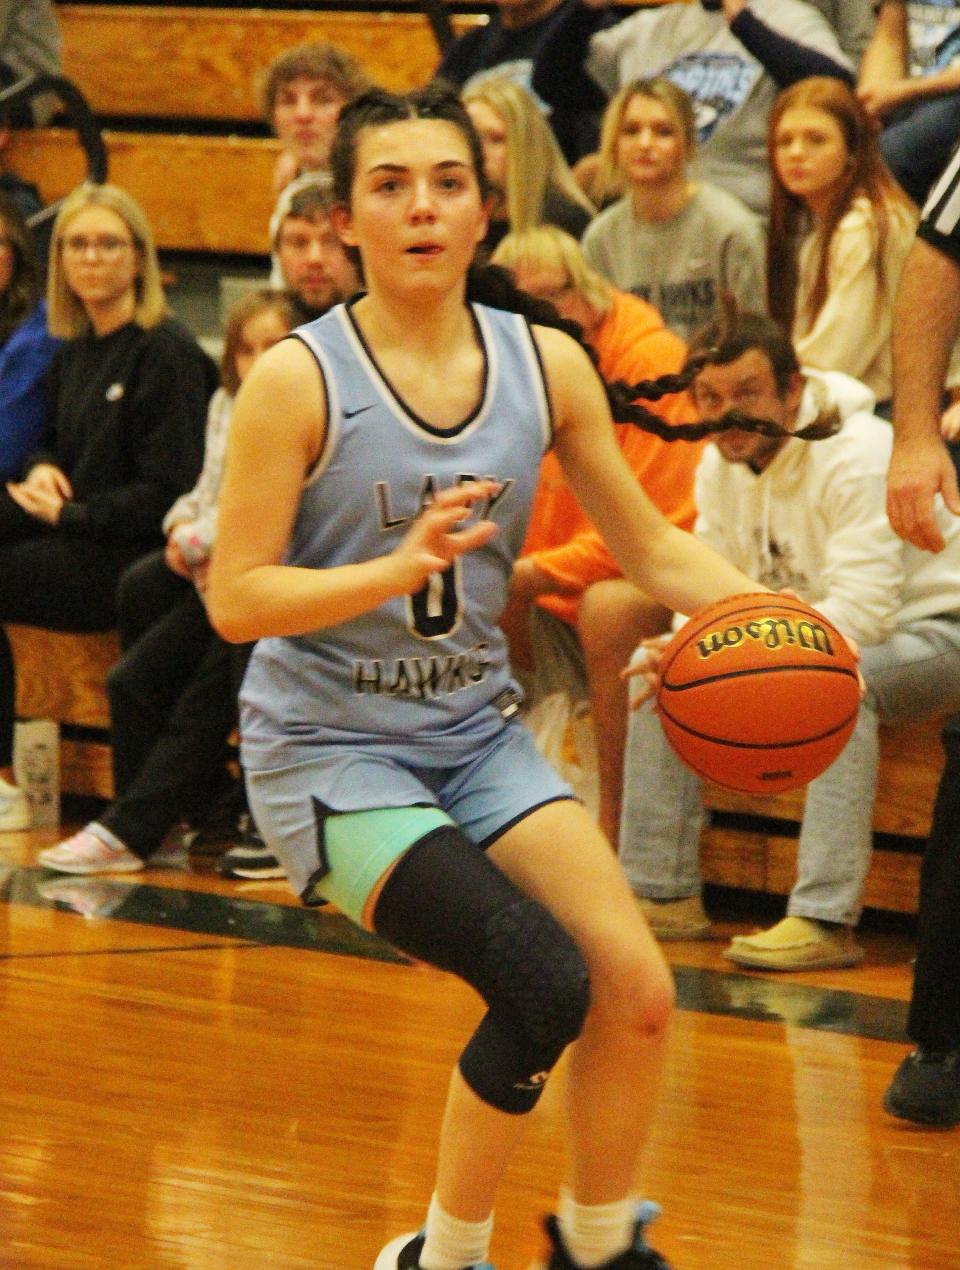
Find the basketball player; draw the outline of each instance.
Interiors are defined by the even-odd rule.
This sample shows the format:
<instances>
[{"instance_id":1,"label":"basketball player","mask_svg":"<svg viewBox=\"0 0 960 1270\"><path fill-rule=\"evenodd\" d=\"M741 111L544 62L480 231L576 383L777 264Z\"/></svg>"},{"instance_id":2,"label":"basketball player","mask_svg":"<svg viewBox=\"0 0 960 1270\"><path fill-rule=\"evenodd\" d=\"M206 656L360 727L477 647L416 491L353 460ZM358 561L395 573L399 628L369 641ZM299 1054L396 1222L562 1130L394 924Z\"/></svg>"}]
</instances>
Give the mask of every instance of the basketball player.
<instances>
[{"instance_id":1,"label":"basketball player","mask_svg":"<svg viewBox=\"0 0 960 1270\"><path fill-rule=\"evenodd\" d=\"M372 90L344 108L333 150L335 221L342 239L361 259L367 292L300 330L258 362L237 400L209 596L213 621L228 640L258 640L242 695L242 753L254 817L306 904L325 899L411 956L458 974L479 991L489 1008L452 1074L425 1230L395 1239L377 1257L376 1270L459 1270L486 1265L495 1192L507 1160L553 1066L569 1044L570 1183L548 1224L550 1269L665 1270L666 1262L645 1243L652 1210L634 1199L635 1176L655 1106L673 994L671 977L603 835L538 753L516 716L518 700L498 626L544 450L554 444L567 476L631 581L673 607L690 610L757 584L660 516L643 493L617 448L604 389L584 349L568 335L474 300L488 278L522 304L503 272L470 269L487 224L479 140L453 91L437 86L403 97Z\"/></svg>"}]
</instances>

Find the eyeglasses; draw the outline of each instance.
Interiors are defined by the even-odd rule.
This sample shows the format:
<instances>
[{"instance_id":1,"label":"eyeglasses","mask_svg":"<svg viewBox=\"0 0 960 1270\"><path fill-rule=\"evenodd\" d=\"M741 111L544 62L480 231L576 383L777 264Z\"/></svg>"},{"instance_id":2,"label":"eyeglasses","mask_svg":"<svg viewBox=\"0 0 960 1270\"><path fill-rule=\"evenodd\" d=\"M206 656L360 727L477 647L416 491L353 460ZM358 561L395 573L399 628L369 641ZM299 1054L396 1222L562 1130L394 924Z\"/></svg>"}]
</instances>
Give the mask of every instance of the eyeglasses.
<instances>
[{"instance_id":1,"label":"eyeglasses","mask_svg":"<svg viewBox=\"0 0 960 1270\"><path fill-rule=\"evenodd\" d=\"M61 246L65 255L79 258L85 256L88 252L92 252L97 256L105 259L116 258L124 248L134 246L132 239L108 235L90 239L80 235L72 235L61 240Z\"/></svg>"}]
</instances>

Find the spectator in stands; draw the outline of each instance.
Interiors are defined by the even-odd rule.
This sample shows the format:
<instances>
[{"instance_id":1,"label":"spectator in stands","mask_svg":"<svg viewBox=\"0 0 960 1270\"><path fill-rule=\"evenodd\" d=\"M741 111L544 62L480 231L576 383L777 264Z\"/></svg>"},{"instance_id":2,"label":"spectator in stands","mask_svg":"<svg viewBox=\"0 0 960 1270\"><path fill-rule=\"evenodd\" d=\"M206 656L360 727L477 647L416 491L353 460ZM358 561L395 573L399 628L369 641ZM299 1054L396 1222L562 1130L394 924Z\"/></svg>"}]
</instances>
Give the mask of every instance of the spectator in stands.
<instances>
[{"instance_id":1,"label":"spectator in stands","mask_svg":"<svg viewBox=\"0 0 960 1270\"><path fill-rule=\"evenodd\" d=\"M488 233L481 247L490 252L508 232L529 229L540 224L553 224L579 238L596 211L575 180L547 121L528 92L508 78L491 78L463 93L464 102L482 142L486 179L494 194Z\"/></svg>"},{"instance_id":2,"label":"spectator in stands","mask_svg":"<svg viewBox=\"0 0 960 1270\"><path fill-rule=\"evenodd\" d=\"M306 323L323 315L330 307L350 297L360 286L357 269L333 229L330 218L333 196L329 184L321 183L294 189L281 197L281 213L273 245L282 285L287 291L294 309L295 325ZM250 826L245 799L241 799L239 809L240 840L219 859L218 869L227 878L270 879L284 876L278 860ZM130 606L133 611L143 610L147 601L135 599ZM141 593L149 588L138 587L136 592Z\"/></svg>"},{"instance_id":3,"label":"spectator in stands","mask_svg":"<svg viewBox=\"0 0 960 1270\"><path fill-rule=\"evenodd\" d=\"M38 445L45 418L46 400L43 378L59 343L47 331L46 306L39 294L39 268L29 230L15 203L7 195L0 195L0 479L6 481L20 476L26 458Z\"/></svg>"},{"instance_id":4,"label":"spectator in stands","mask_svg":"<svg viewBox=\"0 0 960 1270\"><path fill-rule=\"evenodd\" d=\"M511 640L511 664L523 666L524 641L529 631L533 663L532 702L558 687L589 698L598 756L600 825L614 844L618 836L628 696L619 673L638 641L667 629L670 613L625 579L565 481L556 455L550 450L543 461L524 547L514 567L510 599L502 624ZM649 303L615 288L589 267L575 239L553 227L546 226L506 236L492 259L510 270L520 290L552 303L561 316L577 322L598 358L598 367L605 380L632 383L681 371L686 349ZM671 444L628 424L616 424L618 440L629 465L651 499L670 520L688 530L694 521L693 476L703 443ZM668 422L691 422L695 414L687 393L666 396L651 408Z\"/></svg>"},{"instance_id":5,"label":"spectator in stands","mask_svg":"<svg viewBox=\"0 0 960 1270\"><path fill-rule=\"evenodd\" d=\"M911 0L879 0L876 27L861 64L858 91L861 100L874 121L883 126L878 145L897 180L915 203L922 205L933 182L946 165L960 131L960 3L950 0L940 3L916 3Z\"/></svg>"},{"instance_id":6,"label":"spectator in stands","mask_svg":"<svg viewBox=\"0 0 960 1270\"><path fill-rule=\"evenodd\" d=\"M888 425L871 414L872 394L848 375L801 368L790 340L771 319L747 314L731 332L713 325L692 341L692 351L715 349L715 358L694 377L693 394L702 415L715 419L734 409L797 430L797 437L761 437L734 430L717 436L705 453L695 478L696 534L773 590L790 589L815 606L861 648L861 669L867 688L853 735L838 759L808 787L798 852L798 879L790 895L787 917L766 931L736 937L724 955L738 965L781 971L853 966L864 956L854 937L872 845L871 821L878 770L878 720L910 719L960 706L960 524L944 512L939 522L950 546L936 559L898 541L885 514L885 477L893 436ZM705 820L699 779L673 754L649 700L630 716L620 858L654 932L665 938L701 938L711 932L701 899L699 844ZM831 421L833 434L806 442L802 431L812 420ZM637 669L650 671L640 655Z\"/></svg>"},{"instance_id":7,"label":"spectator in stands","mask_svg":"<svg viewBox=\"0 0 960 1270\"><path fill-rule=\"evenodd\" d=\"M960 516L960 498L954 460L940 437L940 406L950 351L960 335L960 207L960 153L958 149L924 208L915 242L902 275L895 308L893 334L894 380L894 443L888 478L888 509L893 529L920 551L943 552L951 536L943 534L939 495L954 518ZM960 945L960 716L953 717L943 732L945 760L922 866L917 953L907 1032L918 1047L901 1061L883 1102L891 1114L920 1123L948 1127L960 1124L960 976L957 972L957 950Z\"/></svg>"},{"instance_id":8,"label":"spectator in stands","mask_svg":"<svg viewBox=\"0 0 960 1270\"><path fill-rule=\"evenodd\" d=\"M770 314L791 332L798 357L805 366L842 371L864 382L874 393L882 413L888 413L892 374L890 340L895 290L915 229L915 210L891 177L879 153L869 119L852 91L836 79L815 77L790 87L777 98L771 115L769 145L773 184L768 250L768 300Z\"/></svg>"},{"instance_id":9,"label":"spectator in stands","mask_svg":"<svg viewBox=\"0 0 960 1270\"><path fill-rule=\"evenodd\" d=\"M284 147L275 166L274 183L278 198L269 226L271 243L276 239L281 219L292 195L304 186L329 183L330 151L340 110L352 97L370 86L370 81L357 60L346 51L326 42L313 42L300 45L279 55L265 71L262 89L262 101L265 116ZM278 261L274 254L270 282L275 289L284 285Z\"/></svg>"},{"instance_id":10,"label":"spectator in stands","mask_svg":"<svg viewBox=\"0 0 960 1270\"><path fill-rule=\"evenodd\" d=\"M690 170L696 159L696 127L692 98L671 79L637 80L617 92L604 115L600 154L600 179L604 190L626 189L621 199L601 212L584 233L583 248L590 265L618 287L643 297L658 309L667 325L683 339L717 316L720 298L732 294L742 309L761 309L764 299L764 236L761 220L734 195L709 182L693 180Z\"/></svg>"},{"instance_id":11,"label":"spectator in stands","mask_svg":"<svg viewBox=\"0 0 960 1270\"><path fill-rule=\"evenodd\" d=\"M340 110L345 103L370 86L370 80L357 60L347 51L326 42L313 42L300 45L277 56L265 72L262 89L262 102L265 117L284 148L275 171L275 188L278 194L293 180L328 172L331 146Z\"/></svg>"},{"instance_id":12,"label":"spectator in stands","mask_svg":"<svg viewBox=\"0 0 960 1270\"><path fill-rule=\"evenodd\" d=\"M22 179L13 171L0 167L0 194L14 201L23 217L28 218L43 209L43 204L36 186ZM0 164L3 160L3 155L9 143L11 122L11 108L0 105Z\"/></svg>"},{"instance_id":13,"label":"spectator in stands","mask_svg":"<svg viewBox=\"0 0 960 1270\"><path fill-rule=\"evenodd\" d=\"M64 340L47 374L49 413L41 448L26 462L24 479L0 493L0 620L62 630L93 631L109 629L116 622L115 595L118 578L130 563L162 541L161 520L174 498L193 484L200 466L205 413L217 380L216 368L189 333L168 317L150 227L135 200L113 185L79 187L66 199L56 219L48 281L48 321L51 334ZM16 674L8 641L0 631L0 829L25 828L30 821L25 795L10 783Z\"/></svg>"},{"instance_id":14,"label":"spectator in stands","mask_svg":"<svg viewBox=\"0 0 960 1270\"><path fill-rule=\"evenodd\" d=\"M575 4L577 0L495 0L496 6L487 23L460 36L445 51L435 74L463 89L470 89L492 76L508 77L531 93L534 62L542 45L559 19ZM594 150L597 141L599 109L587 112L577 102L551 109L537 98L539 107L546 113L563 154L570 164Z\"/></svg>"},{"instance_id":15,"label":"spectator in stands","mask_svg":"<svg viewBox=\"0 0 960 1270\"><path fill-rule=\"evenodd\" d=\"M330 218L333 200L331 187L325 183L304 186L283 194L278 206L277 229L272 241L281 286L290 292L297 312L297 324L312 321L357 290L359 285L358 273L335 231Z\"/></svg>"},{"instance_id":16,"label":"spectator in stands","mask_svg":"<svg viewBox=\"0 0 960 1270\"><path fill-rule=\"evenodd\" d=\"M0 88L8 86L31 74L59 74L62 41L58 22L52 0L0 0ZM55 100L47 95L27 102L17 100L11 108L10 121L15 127L28 127L46 122L55 107Z\"/></svg>"},{"instance_id":17,"label":"spectator in stands","mask_svg":"<svg viewBox=\"0 0 960 1270\"><path fill-rule=\"evenodd\" d=\"M91 874L138 871L159 848L166 834L179 819L201 814L215 799L223 784L228 736L237 723L236 698L246 657L218 637L208 622L204 598L209 561L216 533L216 505L223 471L228 429L236 390L258 356L289 333L296 321L294 306L284 293L260 291L247 294L233 309L227 321L221 371L222 385L209 403L203 469L195 488L176 501L163 521L167 546L136 563L120 582L118 605L123 611L125 584L132 573L131 587L137 597L153 590L170 594L168 610L132 641L108 678L115 799L100 816L70 838L39 853L37 863L64 873Z\"/></svg>"},{"instance_id":18,"label":"spectator in stands","mask_svg":"<svg viewBox=\"0 0 960 1270\"><path fill-rule=\"evenodd\" d=\"M836 34L841 48L854 67L859 67L874 30L875 20L875 0L809 0L822 13Z\"/></svg>"},{"instance_id":19,"label":"spectator in stands","mask_svg":"<svg viewBox=\"0 0 960 1270\"><path fill-rule=\"evenodd\" d=\"M694 98L700 145L700 174L735 195L760 215L767 215L769 182L765 144L769 112L777 91L811 74L833 75L852 84L853 71L825 17L804 0L765 0L762 18L742 0L702 1L698 4L681 0L642 8L608 29L607 0L584 0L564 11L538 53L533 80L534 91L554 108L602 109L607 97L637 78L666 77L685 89Z\"/></svg>"}]
</instances>

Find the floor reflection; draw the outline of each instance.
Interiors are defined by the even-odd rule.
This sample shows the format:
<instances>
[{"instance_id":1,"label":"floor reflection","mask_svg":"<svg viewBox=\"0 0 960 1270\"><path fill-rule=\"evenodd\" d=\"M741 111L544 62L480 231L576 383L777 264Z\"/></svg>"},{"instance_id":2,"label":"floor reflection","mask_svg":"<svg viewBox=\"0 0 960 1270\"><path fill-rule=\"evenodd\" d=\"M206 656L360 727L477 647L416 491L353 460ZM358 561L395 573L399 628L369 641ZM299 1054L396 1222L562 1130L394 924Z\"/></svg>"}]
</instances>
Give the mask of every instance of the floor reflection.
<instances>
[{"instance_id":1,"label":"floor reflection","mask_svg":"<svg viewBox=\"0 0 960 1270\"><path fill-rule=\"evenodd\" d=\"M107 919L199 934L233 937L256 943L342 954L383 961L401 962L405 960L380 939L359 929L342 915L206 892L159 887L133 881L96 877L67 877L39 869L15 868L0 889L0 901L72 911L90 919Z\"/></svg>"},{"instance_id":2,"label":"floor reflection","mask_svg":"<svg viewBox=\"0 0 960 1270\"><path fill-rule=\"evenodd\" d=\"M816 987L757 976L719 972L687 967L675 967L679 1005L684 1009L736 1017L757 1022L787 1023L795 1027L834 1032L880 1040L905 1041L906 1004L896 1000Z\"/></svg>"}]
</instances>

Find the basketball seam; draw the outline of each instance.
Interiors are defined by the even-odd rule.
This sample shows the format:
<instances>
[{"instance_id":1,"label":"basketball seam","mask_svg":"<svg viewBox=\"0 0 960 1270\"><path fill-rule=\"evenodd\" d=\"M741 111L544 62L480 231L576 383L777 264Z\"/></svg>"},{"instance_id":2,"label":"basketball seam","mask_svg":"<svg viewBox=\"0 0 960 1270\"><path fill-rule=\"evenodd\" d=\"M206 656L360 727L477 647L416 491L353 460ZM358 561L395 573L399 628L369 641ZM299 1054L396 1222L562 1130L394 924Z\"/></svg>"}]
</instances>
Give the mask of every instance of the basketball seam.
<instances>
[{"instance_id":1,"label":"basketball seam","mask_svg":"<svg viewBox=\"0 0 960 1270\"><path fill-rule=\"evenodd\" d=\"M784 665L768 665L732 671L719 672L711 676L697 679L688 683L674 684L661 681L662 690L670 692L681 692L730 679L755 675L796 671L837 674L856 679L856 672L846 667L804 663L796 664L792 663Z\"/></svg>"},{"instance_id":2,"label":"basketball seam","mask_svg":"<svg viewBox=\"0 0 960 1270\"><path fill-rule=\"evenodd\" d=\"M675 728L689 736L720 746L749 750L776 750L799 749L829 738L846 728L857 717L858 709L850 714L841 722L824 732L799 739L793 739L785 741L763 741L747 742L731 740L700 732L672 716L668 711L663 711L665 716Z\"/></svg>"}]
</instances>

